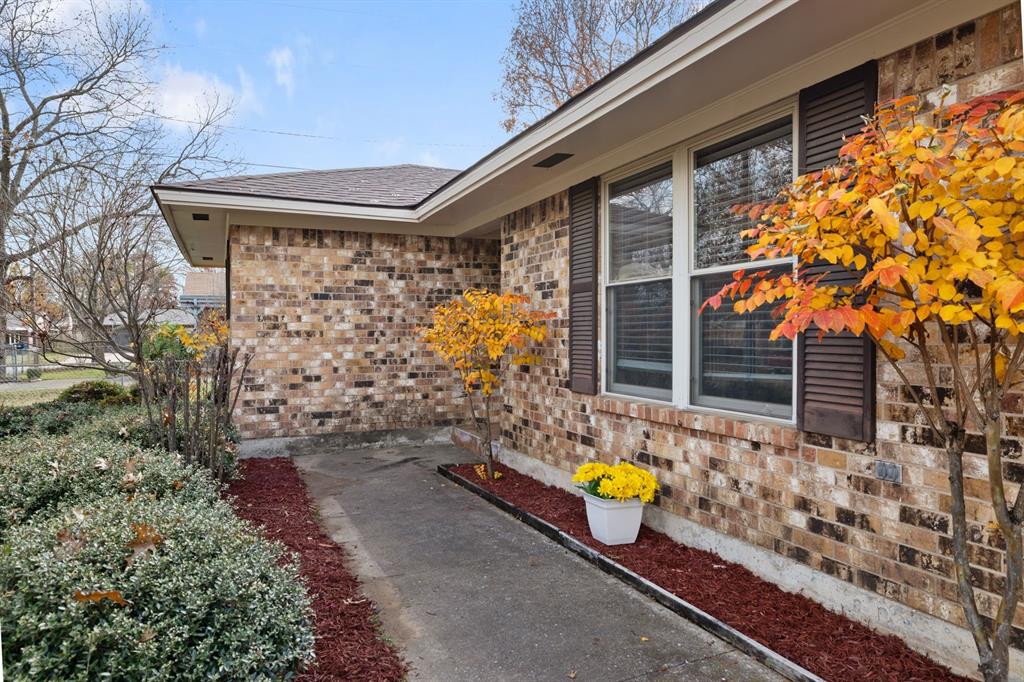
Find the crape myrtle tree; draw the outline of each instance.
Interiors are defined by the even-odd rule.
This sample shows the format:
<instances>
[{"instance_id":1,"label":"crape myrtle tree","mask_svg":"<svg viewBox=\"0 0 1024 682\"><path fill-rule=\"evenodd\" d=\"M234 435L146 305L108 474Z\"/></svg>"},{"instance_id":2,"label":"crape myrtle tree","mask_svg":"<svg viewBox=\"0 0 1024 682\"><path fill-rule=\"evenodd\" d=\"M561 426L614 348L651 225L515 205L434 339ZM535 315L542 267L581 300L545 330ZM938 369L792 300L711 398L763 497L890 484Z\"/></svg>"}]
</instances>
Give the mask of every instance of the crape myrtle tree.
<instances>
[{"instance_id":1,"label":"crape myrtle tree","mask_svg":"<svg viewBox=\"0 0 1024 682\"><path fill-rule=\"evenodd\" d=\"M771 339L845 332L868 336L914 400L937 445L943 448L948 469L954 575L966 624L976 643L982 675L988 681L1007 680L1012 624L1022 590L1024 499L1021 488L1004 480L1005 435L1004 399L1022 383L1024 356L1024 92L1006 92L929 111L915 96L883 104L859 135L845 142L839 165L799 177L771 203L737 209L759 225L745 233L751 259L793 257L797 266L790 272L744 270L703 304L716 309L728 300L740 315L770 305L778 318ZM993 543L1005 546L1005 575L998 598L976 591L970 562L968 513L965 498L965 441L969 432L984 434L984 465L967 468L973 477L985 475L990 506L983 508L989 522L983 531ZM844 277L807 274L801 267L825 261Z\"/></svg>"},{"instance_id":2,"label":"crape myrtle tree","mask_svg":"<svg viewBox=\"0 0 1024 682\"><path fill-rule=\"evenodd\" d=\"M547 321L555 314L532 309L528 305L529 299L525 296L508 292L499 293L469 288L461 296L434 308L432 325L418 330L423 341L457 371L467 398L473 427L479 431L485 457L487 478L493 481L493 425L491 399L502 383L502 374L511 365L527 365L537 363L538 357L529 350L531 344L543 342L547 335Z\"/></svg>"}]
</instances>

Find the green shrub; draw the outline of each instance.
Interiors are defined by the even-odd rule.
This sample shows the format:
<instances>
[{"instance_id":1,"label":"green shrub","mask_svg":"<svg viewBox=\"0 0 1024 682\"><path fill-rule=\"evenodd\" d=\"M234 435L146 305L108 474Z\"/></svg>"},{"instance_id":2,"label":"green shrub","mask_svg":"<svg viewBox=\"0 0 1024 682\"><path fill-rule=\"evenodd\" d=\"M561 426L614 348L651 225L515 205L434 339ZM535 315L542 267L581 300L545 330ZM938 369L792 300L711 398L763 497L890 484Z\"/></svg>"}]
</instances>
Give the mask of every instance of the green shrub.
<instances>
[{"instance_id":1,"label":"green shrub","mask_svg":"<svg viewBox=\"0 0 1024 682\"><path fill-rule=\"evenodd\" d=\"M127 391L118 384L101 380L80 382L65 389L59 394L57 401L71 403L98 403L105 400L114 401L128 397Z\"/></svg>"},{"instance_id":2,"label":"green shrub","mask_svg":"<svg viewBox=\"0 0 1024 682\"><path fill-rule=\"evenodd\" d=\"M293 565L280 565L280 547L257 537L249 526L235 517L225 502L199 506L170 496L155 500L137 494L129 503L124 498L102 501L83 514L37 520L13 530L0 550L5 559L0 564L0 620L4 641L3 653L6 672L11 680L44 679L77 680L108 679L206 680L287 679L312 659L313 640L308 599ZM105 599L96 593L114 591Z\"/></svg>"},{"instance_id":3,"label":"green shrub","mask_svg":"<svg viewBox=\"0 0 1024 682\"><path fill-rule=\"evenodd\" d=\"M37 408L35 405L14 407L6 406L0 408L0 438L21 434L30 431L34 424L34 418Z\"/></svg>"},{"instance_id":4,"label":"green shrub","mask_svg":"<svg viewBox=\"0 0 1024 682\"><path fill-rule=\"evenodd\" d=\"M25 370L25 378L30 381L39 380L42 376L42 370L36 367L32 367Z\"/></svg>"},{"instance_id":5,"label":"green shrub","mask_svg":"<svg viewBox=\"0 0 1024 682\"><path fill-rule=\"evenodd\" d=\"M25 406L0 408L0 438L4 438L32 432L47 435L62 435L98 414L101 408L96 404L53 401Z\"/></svg>"},{"instance_id":6,"label":"green shrub","mask_svg":"<svg viewBox=\"0 0 1024 682\"><path fill-rule=\"evenodd\" d=\"M151 427L143 409L136 405L118 405L116 406L106 406L90 419L81 421L70 432L73 436L85 439L93 439L98 438L133 444L145 448L158 448L165 447L159 436Z\"/></svg>"},{"instance_id":7,"label":"green shrub","mask_svg":"<svg viewBox=\"0 0 1024 682\"><path fill-rule=\"evenodd\" d=\"M61 438L24 436L0 442L0 540L14 526L26 522L36 516L49 516L62 513L71 507L88 507L97 501L120 493L124 496L171 497L199 506L206 506L219 499L219 487L203 469L179 465L175 457L162 450L144 449L127 442L121 443L75 434Z\"/></svg>"}]
</instances>

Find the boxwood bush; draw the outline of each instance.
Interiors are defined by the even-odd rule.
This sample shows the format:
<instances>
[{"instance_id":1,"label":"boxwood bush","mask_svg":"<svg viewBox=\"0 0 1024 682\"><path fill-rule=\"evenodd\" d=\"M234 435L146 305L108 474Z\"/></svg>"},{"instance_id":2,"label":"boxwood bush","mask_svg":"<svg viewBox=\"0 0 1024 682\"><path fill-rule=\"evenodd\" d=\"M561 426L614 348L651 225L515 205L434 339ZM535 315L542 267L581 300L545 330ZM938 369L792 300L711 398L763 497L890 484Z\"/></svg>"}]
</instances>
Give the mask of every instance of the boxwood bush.
<instances>
[{"instance_id":1,"label":"boxwood bush","mask_svg":"<svg viewBox=\"0 0 1024 682\"><path fill-rule=\"evenodd\" d=\"M129 442L117 442L96 437L68 436L62 437L23 436L0 441L0 539L11 526L26 522L35 515L59 513L71 506L90 507L113 495L161 497L174 497L198 506L206 506L219 499L218 486L201 468L183 466L166 451L141 448Z\"/></svg>"},{"instance_id":2,"label":"boxwood bush","mask_svg":"<svg viewBox=\"0 0 1024 682\"><path fill-rule=\"evenodd\" d=\"M148 448L162 448L166 445L160 441L159 434L152 430L142 407L137 405L126 406L106 406L93 418L82 421L70 431L70 435L79 438L101 438L117 442L124 442Z\"/></svg>"},{"instance_id":3,"label":"boxwood bush","mask_svg":"<svg viewBox=\"0 0 1024 682\"><path fill-rule=\"evenodd\" d=\"M226 503L199 504L170 495L158 499L137 495L99 501L86 512L37 518L12 530L0 550L4 559L0 563L0 626L3 632L5 669L11 680L161 679L201 680L287 679L312 659L309 601L292 565L280 565L280 547L256 536L248 525L236 518Z\"/></svg>"},{"instance_id":4,"label":"boxwood bush","mask_svg":"<svg viewBox=\"0 0 1024 682\"><path fill-rule=\"evenodd\" d=\"M103 409L99 404L86 402L70 403L58 401L53 401L25 406L0 408L0 438L3 438L33 432L45 435L61 435L94 417Z\"/></svg>"},{"instance_id":5,"label":"boxwood bush","mask_svg":"<svg viewBox=\"0 0 1024 682\"><path fill-rule=\"evenodd\" d=\"M129 392L119 384L101 380L91 380L75 384L63 390L56 399L60 402L77 403L92 403L117 404L131 401Z\"/></svg>"}]
</instances>

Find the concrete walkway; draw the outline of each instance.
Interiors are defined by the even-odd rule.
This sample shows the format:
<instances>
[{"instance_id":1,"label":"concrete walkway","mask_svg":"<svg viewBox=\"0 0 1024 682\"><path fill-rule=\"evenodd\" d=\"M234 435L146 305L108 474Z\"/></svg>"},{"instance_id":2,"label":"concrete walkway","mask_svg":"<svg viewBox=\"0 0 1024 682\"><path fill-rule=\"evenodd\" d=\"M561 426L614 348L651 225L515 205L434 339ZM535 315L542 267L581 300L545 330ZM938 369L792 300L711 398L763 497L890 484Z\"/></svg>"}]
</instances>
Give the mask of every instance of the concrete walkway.
<instances>
[{"instance_id":1,"label":"concrete walkway","mask_svg":"<svg viewBox=\"0 0 1024 682\"><path fill-rule=\"evenodd\" d=\"M384 630L402 649L413 666L412 679L442 682L562 680L594 681L660 680L782 680L777 675L714 637L637 593L435 473L436 464L465 461L465 452L446 445L392 449L343 450L326 443L297 441L287 445L320 508L322 522L332 537L352 551L367 594L380 606Z\"/></svg>"}]
</instances>

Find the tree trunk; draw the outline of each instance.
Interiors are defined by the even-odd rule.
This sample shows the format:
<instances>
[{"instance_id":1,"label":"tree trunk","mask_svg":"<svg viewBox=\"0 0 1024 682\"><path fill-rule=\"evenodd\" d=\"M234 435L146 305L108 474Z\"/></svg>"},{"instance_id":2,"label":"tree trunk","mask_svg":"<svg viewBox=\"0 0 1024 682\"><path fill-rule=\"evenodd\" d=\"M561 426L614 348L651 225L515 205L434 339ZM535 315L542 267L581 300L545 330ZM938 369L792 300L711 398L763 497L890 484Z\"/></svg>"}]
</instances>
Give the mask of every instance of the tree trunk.
<instances>
[{"instance_id":1,"label":"tree trunk","mask_svg":"<svg viewBox=\"0 0 1024 682\"><path fill-rule=\"evenodd\" d=\"M980 668L987 682L1003 682L1009 678L1009 654L1013 620L1020 600L1022 571L1024 564L1024 554L1020 522L1013 518L1006 501L1002 480L1002 437L1003 433L1000 406L1001 396L990 390L987 402L985 434L989 482L998 524L1006 545L1005 554L1006 572L1001 603L991 625L989 660L982 658Z\"/></svg>"},{"instance_id":2,"label":"tree trunk","mask_svg":"<svg viewBox=\"0 0 1024 682\"><path fill-rule=\"evenodd\" d=\"M484 404L485 412L486 428L485 432L486 436L486 441L484 450L486 454L486 470L488 480L494 480L494 464L493 441L491 420L490 407L490 402L488 396L483 396L482 399Z\"/></svg>"}]
</instances>

